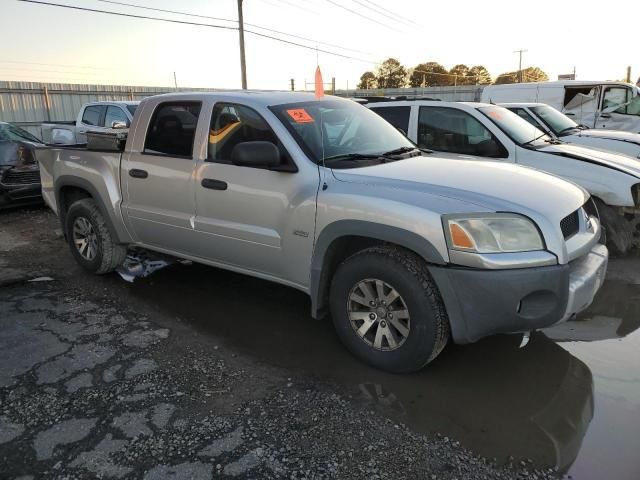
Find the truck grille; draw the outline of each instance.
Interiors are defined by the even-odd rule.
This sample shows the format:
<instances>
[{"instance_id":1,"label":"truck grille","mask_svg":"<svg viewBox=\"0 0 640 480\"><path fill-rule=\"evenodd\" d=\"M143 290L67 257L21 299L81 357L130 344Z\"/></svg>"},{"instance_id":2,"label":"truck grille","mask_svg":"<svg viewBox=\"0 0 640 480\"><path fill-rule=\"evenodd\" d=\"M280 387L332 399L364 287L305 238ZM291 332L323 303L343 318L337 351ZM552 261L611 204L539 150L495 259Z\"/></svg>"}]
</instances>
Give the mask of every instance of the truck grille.
<instances>
[{"instance_id":1,"label":"truck grille","mask_svg":"<svg viewBox=\"0 0 640 480\"><path fill-rule=\"evenodd\" d=\"M565 240L578 233L579 229L579 214L580 208L572 213L561 220L560 224L563 235Z\"/></svg>"},{"instance_id":2,"label":"truck grille","mask_svg":"<svg viewBox=\"0 0 640 480\"><path fill-rule=\"evenodd\" d=\"M14 170L9 170L2 179L0 183L7 185L25 185L36 184L40 183L40 174L39 170L18 171Z\"/></svg>"}]
</instances>

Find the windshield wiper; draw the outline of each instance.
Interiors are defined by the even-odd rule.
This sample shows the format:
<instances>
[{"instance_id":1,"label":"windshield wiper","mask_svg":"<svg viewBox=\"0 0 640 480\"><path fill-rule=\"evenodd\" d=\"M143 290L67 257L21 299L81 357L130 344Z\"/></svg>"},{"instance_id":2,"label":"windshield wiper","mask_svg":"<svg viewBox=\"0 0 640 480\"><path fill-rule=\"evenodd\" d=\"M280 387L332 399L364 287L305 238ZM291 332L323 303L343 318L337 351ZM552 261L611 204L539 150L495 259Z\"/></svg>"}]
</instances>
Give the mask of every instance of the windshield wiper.
<instances>
[{"instance_id":1,"label":"windshield wiper","mask_svg":"<svg viewBox=\"0 0 640 480\"><path fill-rule=\"evenodd\" d=\"M381 155L386 157L387 156L397 155L405 153L413 152L417 150L422 150L417 147L413 146L403 146L383 153Z\"/></svg>"},{"instance_id":2,"label":"windshield wiper","mask_svg":"<svg viewBox=\"0 0 640 480\"><path fill-rule=\"evenodd\" d=\"M544 133L543 134L537 137L536 137L529 141L522 144L522 146L530 145L537 140L538 140L547 135L548 134Z\"/></svg>"},{"instance_id":3,"label":"windshield wiper","mask_svg":"<svg viewBox=\"0 0 640 480\"><path fill-rule=\"evenodd\" d=\"M558 132L558 134L559 136L569 132L576 129L580 129L580 126L577 125L575 126L565 128Z\"/></svg>"},{"instance_id":4,"label":"windshield wiper","mask_svg":"<svg viewBox=\"0 0 640 480\"><path fill-rule=\"evenodd\" d=\"M340 154L324 158L324 164L328 163L341 161L346 160L379 160L384 161L381 155L375 154L346 153L348 154Z\"/></svg>"}]
</instances>

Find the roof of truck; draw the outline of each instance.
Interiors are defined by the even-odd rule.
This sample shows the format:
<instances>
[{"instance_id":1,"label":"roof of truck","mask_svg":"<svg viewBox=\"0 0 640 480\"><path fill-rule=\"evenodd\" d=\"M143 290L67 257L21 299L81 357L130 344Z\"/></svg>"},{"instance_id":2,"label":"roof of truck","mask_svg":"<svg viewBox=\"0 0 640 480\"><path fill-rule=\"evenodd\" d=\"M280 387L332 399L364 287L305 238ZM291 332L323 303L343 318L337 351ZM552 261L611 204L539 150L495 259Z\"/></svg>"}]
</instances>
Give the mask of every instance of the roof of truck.
<instances>
[{"instance_id":1,"label":"roof of truck","mask_svg":"<svg viewBox=\"0 0 640 480\"><path fill-rule=\"evenodd\" d=\"M585 85L615 85L624 84L630 86L635 86L632 84L621 81L613 81L609 80L605 81L587 80L558 80L554 81L534 82L493 85L488 85L484 88L501 88L505 87L509 88L513 88L525 86L557 86L572 85L576 86Z\"/></svg>"},{"instance_id":2,"label":"roof of truck","mask_svg":"<svg viewBox=\"0 0 640 480\"><path fill-rule=\"evenodd\" d=\"M180 92L163 94L158 96L163 97L181 99L179 98L212 97L229 101L245 101L249 100L253 103L257 103L263 106L279 105L280 104L302 102L317 100L314 93L302 92L280 91L236 90L224 91ZM335 96L328 95L322 98L329 98L335 100L349 101L350 100Z\"/></svg>"}]
</instances>

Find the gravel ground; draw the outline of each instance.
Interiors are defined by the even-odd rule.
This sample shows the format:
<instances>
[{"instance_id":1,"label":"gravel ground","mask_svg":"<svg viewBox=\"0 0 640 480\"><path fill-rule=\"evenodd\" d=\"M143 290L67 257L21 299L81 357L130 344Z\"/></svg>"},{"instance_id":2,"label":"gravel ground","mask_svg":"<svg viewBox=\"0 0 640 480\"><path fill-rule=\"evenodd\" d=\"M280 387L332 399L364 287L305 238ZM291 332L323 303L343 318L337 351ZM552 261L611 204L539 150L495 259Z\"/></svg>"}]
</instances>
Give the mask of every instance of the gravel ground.
<instances>
[{"instance_id":1,"label":"gravel ground","mask_svg":"<svg viewBox=\"0 0 640 480\"><path fill-rule=\"evenodd\" d=\"M0 351L0 478L101 478L192 479L226 478L509 479L535 479L558 478L551 469L537 470L525 459L514 459L501 466L474 455L454 439L438 435L423 435L378 414L367 404L331 384L315 381L285 368L265 364L210 335L203 335L189 324L125 297L128 285L114 276L97 278L86 275L75 266L61 238L55 235L56 219L46 210L23 210L3 214L0 236ZM28 282L41 276L51 276L53 281Z\"/></svg>"}]
</instances>

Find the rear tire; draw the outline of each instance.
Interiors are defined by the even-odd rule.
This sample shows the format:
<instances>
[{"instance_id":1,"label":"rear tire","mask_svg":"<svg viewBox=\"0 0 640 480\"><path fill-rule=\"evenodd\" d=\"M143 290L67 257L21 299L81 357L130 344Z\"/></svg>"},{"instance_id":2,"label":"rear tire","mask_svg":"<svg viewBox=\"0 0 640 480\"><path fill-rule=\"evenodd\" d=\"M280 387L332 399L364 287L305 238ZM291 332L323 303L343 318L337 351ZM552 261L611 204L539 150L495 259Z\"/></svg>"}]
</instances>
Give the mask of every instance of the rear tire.
<instances>
[{"instance_id":1,"label":"rear tire","mask_svg":"<svg viewBox=\"0 0 640 480\"><path fill-rule=\"evenodd\" d=\"M87 198L76 201L72 204L67 212L65 219L65 225L66 237L76 262L86 270L96 274L105 274L113 271L122 264L126 256L126 247L115 243L108 229L104 218L93 199Z\"/></svg>"},{"instance_id":2,"label":"rear tire","mask_svg":"<svg viewBox=\"0 0 640 480\"><path fill-rule=\"evenodd\" d=\"M345 260L337 269L332 280L330 295L331 314L335 328L342 341L352 353L371 365L390 372L401 373L417 371L438 356L449 340L449 323L443 302L424 261L412 252L392 247L374 247L359 252Z\"/></svg>"}]
</instances>

